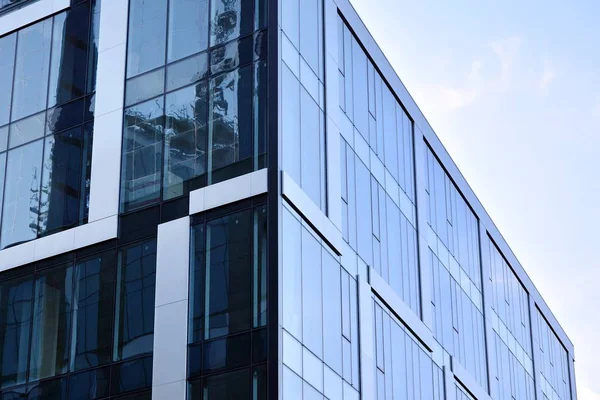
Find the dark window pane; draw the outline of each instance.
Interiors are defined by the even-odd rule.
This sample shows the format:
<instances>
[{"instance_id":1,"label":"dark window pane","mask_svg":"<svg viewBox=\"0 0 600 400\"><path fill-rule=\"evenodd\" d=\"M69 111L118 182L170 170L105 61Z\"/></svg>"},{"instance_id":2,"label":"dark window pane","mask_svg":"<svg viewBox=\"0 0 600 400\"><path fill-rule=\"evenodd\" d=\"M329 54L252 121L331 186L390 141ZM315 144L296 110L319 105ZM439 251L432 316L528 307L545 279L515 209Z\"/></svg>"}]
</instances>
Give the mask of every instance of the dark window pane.
<instances>
[{"instance_id":1,"label":"dark window pane","mask_svg":"<svg viewBox=\"0 0 600 400\"><path fill-rule=\"evenodd\" d=\"M66 372L68 368L73 304L73 267L65 265L44 272L36 279L31 348L31 354L29 370L29 380L35 380L53 376Z\"/></svg>"},{"instance_id":2,"label":"dark window pane","mask_svg":"<svg viewBox=\"0 0 600 400\"><path fill-rule=\"evenodd\" d=\"M43 141L40 140L8 152L6 179L3 210L1 240L1 248L5 248L10 245L31 240L36 238L41 172Z\"/></svg>"},{"instance_id":3,"label":"dark window pane","mask_svg":"<svg viewBox=\"0 0 600 400\"><path fill-rule=\"evenodd\" d=\"M209 120L209 156L208 160L209 170L209 184L214 183L250 172L252 168L251 158L252 148L252 66L248 66L211 79L209 92L210 100L209 109L210 113Z\"/></svg>"},{"instance_id":4,"label":"dark window pane","mask_svg":"<svg viewBox=\"0 0 600 400\"><path fill-rule=\"evenodd\" d=\"M211 30L211 38L210 42L212 46L223 43L241 36L251 33L253 28L253 5L251 1L242 1L216 0L211 0L211 14L210 19L212 23Z\"/></svg>"},{"instance_id":5,"label":"dark window pane","mask_svg":"<svg viewBox=\"0 0 600 400\"><path fill-rule=\"evenodd\" d=\"M97 67L98 53L99 35L101 0L91 0L92 6L91 24L89 44L88 62L87 83L87 93L93 93L96 89L96 79Z\"/></svg>"},{"instance_id":6,"label":"dark window pane","mask_svg":"<svg viewBox=\"0 0 600 400\"><path fill-rule=\"evenodd\" d=\"M132 246L120 251L117 273L118 291L116 314L116 329L117 353L115 358L123 359L152 351L153 345L156 266L156 240L153 239L144 243Z\"/></svg>"},{"instance_id":7,"label":"dark window pane","mask_svg":"<svg viewBox=\"0 0 600 400\"><path fill-rule=\"evenodd\" d=\"M203 373L206 374L215 372L226 369L229 370L245 366L250 365L251 361L251 336L249 332L244 334L237 335L211 341L204 343L203 352Z\"/></svg>"},{"instance_id":8,"label":"dark window pane","mask_svg":"<svg viewBox=\"0 0 600 400\"><path fill-rule=\"evenodd\" d=\"M29 342L33 301L33 280L23 278L21 279L4 282L0 285L0 350L1 386L5 387L25 382L29 352Z\"/></svg>"},{"instance_id":9,"label":"dark window pane","mask_svg":"<svg viewBox=\"0 0 600 400\"><path fill-rule=\"evenodd\" d=\"M197 225L192 228L191 237L190 261L191 265L190 281L190 310L189 312L190 318L188 338L190 343L201 342L204 338L204 324L205 298L204 294L205 288L205 273L206 269L205 258L205 225Z\"/></svg>"},{"instance_id":10,"label":"dark window pane","mask_svg":"<svg viewBox=\"0 0 600 400\"><path fill-rule=\"evenodd\" d=\"M79 263L75 270L75 300L76 308L74 320L76 324L72 360L72 370L98 366L110 362L112 357L112 325L114 302L115 280L115 258L112 250Z\"/></svg>"},{"instance_id":11,"label":"dark window pane","mask_svg":"<svg viewBox=\"0 0 600 400\"><path fill-rule=\"evenodd\" d=\"M250 210L215 220L207 223L206 241L207 245L206 276L206 312L207 316L205 338L211 338L231 334L249 329L252 324L252 306L250 290L251 274L251 215Z\"/></svg>"},{"instance_id":12,"label":"dark window pane","mask_svg":"<svg viewBox=\"0 0 600 400\"><path fill-rule=\"evenodd\" d=\"M164 89L165 69L161 68L145 74L144 74L128 80L126 84L126 95L125 104L128 106L159 95L163 93Z\"/></svg>"},{"instance_id":13,"label":"dark window pane","mask_svg":"<svg viewBox=\"0 0 600 400\"><path fill-rule=\"evenodd\" d=\"M248 36L241 39L230 42L223 46L211 50L211 74L219 74L217 73L228 71L247 64L253 61L253 37Z\"/></svg>"},{"instance_id":14,"label":"dark window pane","mask_svg":"<svg viewBox=\"0 0 600 400\"><path fill-rule=\"evenodd\" d=\"M16 41L17 33L0 38L0 71L3 71L0 75L0 125L8 124L10 115L10 108L12 93L12 89L14 66L16 46Z\"/></svg>"},{"instance_id":15,"label":"dark window pane","mask_svg":"<svg viewBox=\"0 0 600 400\"><path fill-rule=\"evenodd\" d=\"M48 103L49 107L69 101L85 94L85 90L87 67L89 31L90 3L84 2L65 13L58 14L54 19L49 87L48 92Z\"/></svg>"},{"instance_id":16,"label":"dark window pane","mask_svg":"<svg viewBox=\"0 0 600 400\"><path fill-rule=\"evenodd\" d=\"M151 387L152 383L152 357L147 357L122 363L121 364L112 366L111 377L111 395L115 395L123 393Z\"/></svg>"},{"instance_id":17,"label":"dark window pane","mask_svg":"<svg viewBox=\"0 0 600 400\"><path fill-rule=\"evenodd\" d=\"M157 201L160 195L161 179L163 120L163 96L130 108L125 111L125 130L123 136L123 152L121 186L121 211L125 212Z\"/></svg>"},{"instance_id":18,"label":"dark window pane","mask_svg":"<svg viewBox=\"0 0 600 400\"><path fill-rule=\"evenodd\" d=\"M202 350L203 344L188 345L188 377L193 377L201 375L202 371L203 360L202 355Z\"/></svg>"},{"instance_id":19,"label":"dark window pane","mask_svg":"<svg viewBox=\"0 0 600 400\"><path fill-rule=\"evenodd\" d=\"M69 400L91 400L103 398L109 395L110 371L110 367L106 367L72 375L69 382Z\"/></svg>"},{"instance_id":20,"label":"dark window pane","mask_svg":"<svg viewBox=\"0 0 600 400\"><path fill-rule=\"evenodd\" d=\"M253 140L254 144L254 170L265 168L267 164L266 156L267 148L266 142L267 134L267 120L268 116L267 109L267 89L268 75L266 65L266 61L262 61L255 64L254 71L253 108L254 106L254 136Z\"/></svg>"},{"instance_id":21,"label":"dark window pane","mask_svg":"<svg viewBox=\"0 0 600 400\"><path fill-rule=\"evenodd\" d=\"M202 53L172 64L167 67L166 91L170 91L198 81L208 76L208 53Z\"/></svg>"},{"instance_id":22,"label":"dark window pane","mask_svg":"<svg viewBox=\"0 0 600 400\"><path fill-rule=\"evenodd\" d=\"M254 211L253 235L254 251L253 270L253 292L254 318L253 327L265 326L267 323L267 235L267 220L266 207L263 206Z\"/></svg>"},{"instance_id":23,"label":"dark window pane","mask_svg":"<svg viewBox=\"0 0 600 400\"><path fill-rule=\"evenodd\" d=\"M82 178L81 189L83 193L80 199L80 224L88 222L91 179L92 152L93 146L93 130L94 122L89 122L84 127L83 157L82 168Z\"/></svg>"},{"instance_id":24,"label":"dark window pane","mask_svg":"<svg viewBox=\"0 0 600 400\"><path fill-rule=\"evenodd\" d=\"M51 233L77 225L79 221L81 186L82 159L83 139L81 126L46 138L43 161L42 183L38 227L38 234L43 235Z\"/></svg>"},{"instance_id":25,"label":"dark window pane","mask_svg":"<svg viewBox=\"0 0 600 400\"><path fill-rule=\"evenodd\" d=\"M232 372L205 378L203 388L204 397L194 397L194 399L199 398L206 400L230 400L249 399L251 398L250 375L250 371L247 369L239 371ZM192 394L196 391L192 390Z\"/></svg>"},{"instance_id":26,"label":"dark window pane","mask_svg":"<svg viewBox=\"0 0 600 400\"><path fill-rule=\"evenodd\" d=\"M169 5L169 21L168 44L168 62L174 61L201 51L207 48L208 36L208 0L170 0Z\"/></svg>"},{"instance_id":27,"label":"dark window pane","mask_svg":"<svg viewBox=\"0 0 600 400\"><path fill-rule=\"evenodd\" d=\"M167 0L130 0L128 45L127 66L127 78L132 77L163 65L165 61L166 31L167 17Z\"/></svg>"},{"instance_id":28,"label":"dark window pane","mask_svg":"<svg viewBox=\"0 0 600 400\"><path fill-rule=\"evenodd\" d=\"M29 394L27 397L28 400L45 400L49 399L58 400L66 400L67 396L66 383L66 379L62 378L44 382L37 384L29 386Z\"/></svg>"},{"instance_id":29,"label":"dark window pane","mask_svg":"<svg viewBox=\"0 0 600 400\"><path fill-rule=\"evenodd\" d=\"M252 332L252 362L255 363L266 362L267 360L268 345L267 340L268 335L266 329L262 329L260 330Z\"/></svg>"},{"instance_id":30,"label":"dark window pane","mask_svg":"<svg viewBox=\"0 0 600 400\"><path fill-rule=\"evenodd\" d=\"M181 89L166 96L166 113L164 176L163 196L165 200L183 195L189 192L189 181L204 175L206 170L207 96L207 83L206 81ZM200 186L196 184L194 188Z\"/></svg>"},{"instance_id":31,"label":"dark window pane","mask_svg":"<svg viewBox=\"0 0 600 400\"><path fill-rule=\"evenodd\" d=\"M8 153L0 153L0 206L2 203L4 191L5 176L6 162L6 154ZM1 207L0 209L0 227L2 222L2 218ZM1 129L0 131L0 136L1 134Z\"/></svg>"},{"instance_id":32,"label":"dark window pane","mask_svg":"<svg viewBox=\"0 0 600 400\"><path fill-rule=\"evenodd\" d=\"M46 123L47 130L46 131L46 135L68 129L83 122L84 114L84 98L55 108L48 111Z\"/></svg>"},{"instance_id":33,"label":"dark window pane","mask_svg":"<svg viewBox=\"0 0 600 400\"><path fill-rule=\"evenodd\" d=\"M12 105L12 121L17 120L45 109L48 85L48 75L52 28L52 19L50 18L18 31L18 41Z\"/></svg>"}]
</instances>

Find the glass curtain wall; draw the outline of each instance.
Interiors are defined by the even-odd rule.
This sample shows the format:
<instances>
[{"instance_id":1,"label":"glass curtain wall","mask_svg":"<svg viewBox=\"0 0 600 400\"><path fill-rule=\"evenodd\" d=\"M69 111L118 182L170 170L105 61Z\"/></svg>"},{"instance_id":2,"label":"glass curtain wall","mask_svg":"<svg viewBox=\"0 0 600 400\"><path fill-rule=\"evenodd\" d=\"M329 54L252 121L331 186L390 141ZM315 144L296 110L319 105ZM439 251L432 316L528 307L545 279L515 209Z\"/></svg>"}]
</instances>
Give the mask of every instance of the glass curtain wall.
<instances>
[{"instance_id":1,"label":"glass curtain wall","mask_svg":"<svg viewBox=\"0 0 600 400\"><path fill-rule=\"evenodd\" d=\"M483 310L481 269L479 243L479 223L476 217L429 147L425 145L425 162L427 173L424 204L426 208L427 224L424 228L428 240L429 254L429 264L432 280L432 292L431 307L433 318L433 330L434 336L448 354L452 355L477 381L486 391L488 386Z\"/></svg>"},{"instance_id":2,"label":"glass curtain wall","mask_svg":"<svg viewBox=\"0 0 600 400\"><path fill-rule=\"evenodd\" d=\"M121 213L185 195L190 191L266 167L266 21L266 0L245 1L213 0L130 0L122 164L121 193Z\"/></svg>"},{"instance_id":3,"label":"glass curtain wall","mask_svg":"<svg viewBox=\"0 0 600 400\"><path fill-rule=\"evenodd\" d=\"M100 252L89 255L66 254L59 263L46 261L12 270L0 275L0 373L2 398L21 398L92 399L109 398L132 392L147 396L145 391L151 387L154 314L156 240L151 238L132 244L115 248L113 244Z\"/></svg>"},{"instance_id":4,"label":"glass curtain wall","mask_svg":"<svg viewBox=\"0 0 600 400\"><path fill-rule=\"evenodd\" d=\"M266 205L258 204L223 215L207 214L194 217L192 229L191 249L188 365L189 399L267 399L267 393L267 244Z\"/></svg>"},{"instance_id":5,"label":"glass curtain wall","mask_svg":"<svg viewBox=\"0 0 600 400\"><path fill-rule=\"evenodd\" d=\"M0 156L0 249L86 223L88 214L97 53L100 0L83 0L66 11L0 38Z\"/></svg>"},{"instance_id":6,"label":"glass curtain wall","mask_svg":"<svg viewBox=\"0 0 600 400\"><path fill-rule=\"evenodd\" d=\"M491 393L495 399L508 400L514 398L529 400L535 399L535 394L529 304L529 296L525 289L492 240L487 236L488 255L489 277L492 289L491 304L492 312L490 316L493 331L492 346L495 356L492 361L496 364L496 376L491 377L492 388Z\"/></svg>"}]
</instances>

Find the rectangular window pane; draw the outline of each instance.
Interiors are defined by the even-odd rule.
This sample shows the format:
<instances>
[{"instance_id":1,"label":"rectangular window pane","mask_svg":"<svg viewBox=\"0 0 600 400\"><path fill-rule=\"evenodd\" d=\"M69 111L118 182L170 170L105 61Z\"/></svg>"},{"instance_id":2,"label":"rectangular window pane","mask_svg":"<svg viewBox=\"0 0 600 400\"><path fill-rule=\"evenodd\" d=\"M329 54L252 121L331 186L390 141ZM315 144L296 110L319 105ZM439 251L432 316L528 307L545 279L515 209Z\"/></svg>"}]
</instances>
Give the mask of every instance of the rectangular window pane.
<instances>
[{"instance_id":1,"label":"rectangular window pane","mask_svg":"<svg viewBox=\"0 0 600 400\"><path fill-rule=\"evenodd\" d=\"M324 174L321 167L321 161L324 156L324 148L320 130L320 121L322 117L322 112L306 90L302 88L300 98L301 120L300 118L301 134L301 146L299 151L297 147L293 150L301 153L301 187L318 207L321 208L321 185Z\"/></svg>"},{"instance_id":2,"label":"rectangular window pane","mask_svg":"<svg viewBox=\"0 0 600 400\"><path fill-rule=\"evenodd\" d=\"M203 53L172 64L167 67L167 71L166 90L169 91L188 85L208 76L208 53Z\"/></svg>"},{"instance_id":3,"label":"rectangular window pane","mask_svg":"<svg viewBox=\"0 0 600 400\"><path fill-rule=\"evenodd\" d=\"M166 112L165 147L164 152L165 156L163 198L168 199L180 196L204 185L197 178L205 175L206 165L207 99L207 85L205 81L182 89L166 95Z\"/></svg>"},{"instance_id":4,"label":"rectangular window pane","mask_svg":"<svg viewBox=\"0 0 600 400\"><path fill-rule=\"evenodd\" d=\"M213 221L207 222L206 239L206 295L205 314L208 318L205 323L205 339L212 338L247 330L252 326L251 296L250 292L251 272L250 263L251 239L251 213L246 211Z\"/></svg>"},{"instance_id":5,"label":"rectangular window pane","mask_svg":"<svg viewBox=\"0 0 600 400\"><path fill-rule=\"evenodd\" d=\"M321 246L319 242L308 230L302 228L302 286L303 314L303 342L305 346L321 359L322 357L322 342L323 338L322 319L322 289Z\"/></svg>"},{"instance_id":6,"label":"rectangular window pane","mask_svg":"<svg viewBox=\"0 0 600 400\"><path fill-rule=\"evenodd\" d=\"M324 350L324 361L335 371L341 376L342 372L342 324L341 285L340 264L327 252L323 250L323 328Z\"/></svg>"},{"instance_id":7,"label":"rectangular window pane","mask_svg":"<svg viewBox=\"0 0 600 400\"><path fill-rule=\"evenodd\" d=\"M236 38L251 33L253 29L253 1L248 1L211 0L211 30L210 28L211 37L210 44L213 46Z\"/></svg>"},{"instance_id":8,"label":"rectangular window pane","mask_svg":"<svg viewBox=\"0 0 600 400\"><path fill-rule=\"evenodd\" d=\"M75 295L74 299L75 307L74 321L75 325L72 347L73 351L71 358L71 370L87 368L102 365L111 361L112 351L112 324L114 301L115 271L115 259L112 250L81 262L75 268Z\"/></svg>"},{"instance_id":9,"label":"rectangular window pane","mask_svg":"<svg viewBox=\"0 0 600 400\"><path fill-rule=\"evenodd\" d=\"M267 247L268 240L267 233L267 218L266 207L264 206L254 211L253 237L254 245L253 253L254 257L253 263L254 267L253 273L254 313L254 327L266 326L267 322L267 256L268 258Z\"/></svg>"},{"instance_id":10,"label":"rectangular window pane","mask_svg":"<svg viewBox=\"0 0 600 400\"><path fill-rule=\"evenodd\" d=\"M302 234L301 224L288 210L284 208L283 213L283 272L283 286L282 290L283 302L283 327L290 333L300 340L302 339L302 269L301 267L302 247L299 239Z\"/></svg>"},{"instance_id":11,"label":"rectangular window pane","mask_svg":"<svg viewBox=\"0 0 600 400\"><path fill-rule=\"evenodd\" d=\"M167 0L130 0L128 45L127 66L127 78L132 77L163 65L165 61L166 31L167 17Z\"/></svg>"},{"instance_id":12,"label":"rectangular window pane","mask_svg":"<svg viewBox=\"0 0 600 400\"><path fill-rule=\"evenodd\" d=\"M85 95L85 90L87 67L90 12L90 2L84 2L56 16L54 20L48 99L48 108Z\"/></svg>"},{"instance_id":13,"label":"rectangular window pane","mask_svg":"<svg viewBox=\"0 0 600 400\"><path fill-rule=\"evenodd\" d=\"M8 154L2 223L1 242L0 248L5 248L10 245L36 238L37 230L41 168L43 141L40 140L7 152Z\"/></svg>"},{"instance_id":14,"label":"rectangular window pane","mask_svg":"<svg viewBox=\"0 0 600 400\"><path fill-rule=\"evenodd\" d=\"M79 221L81 185L83 139L82 128L78 127L46 138L43 161L42 184L38 228L39 235L48 234L77 225Z\"/></svg>"},{"instance_id":15,"label":"rectangular window pane","mask_svg":"<svg viewBox=\"0 0 600 400\"><path fill-rule=\"evenodd\" d=\"M164 92L165 78L165 68L161 68L130 79L126 83L126 91L125 102L126 106L134 104L159 95Z\"/></svg>"},{"instance_id":16,"label":"rectangular window pane","mask_svg":"<svg viewBox=\"0 0 600 400\"><path fill-rule=\"evenodd\" d=\"M300 119L300 84L294 75L286 65L282 63L282 107L281 105L282 130L283 165L284 169L296 183L301 184L301 152Z\"/></svg>"},{"instance_id":17,"label":"rectangular window pane","mask_svg":"<svg viewBox=\"0 0 600 400\"><path fill-rule=\"evenodd\" d=\"M10 108L12 93L12 88L16 46L16 41L17 33L0 38L0 70L2 73L0 76L0 126L8 123L10 115Z\"/></svg>"},{"instance_id":18,"label":"rectangular window pane","mask_svg":"<svg viewBox=\"0 0 600 400\"><path fill-rule=\"evenodd\" d=\"M170 0L169 5L168 57L168 62L174 61L199 52L206 49L208 40L208 24L209 20L208 9L208 0Z\"/></svg>"},{"instance_id":19,"label":"rectangular window pane","mask_svg":"<svg viewBox=\"0 0 600 400\"><path fill-rule=\"evenodd\" d=\"M125 111L122 170L121 185L121 212L153 203L160 197L161 178L163 122L163 96L130 108Z\"/></svg>"},{"instance_id":20,"label":"rectangular window pane","mask_svg":"<svg viewBox=\"0 0 600 400\"><path fill-rule=\"evenodd\" d=\"M52 28L52 19L48 18L34 25L23 29L18 32L18 42L13 93L12 120L14 121L42 110L46 107L46 101L48 85L48 74Z\"/></svg>"},{"instance_id":21,"label":"rectangular window pane","mask_svg":"<svg viewBox=\"0 0 600 400\"><path fill-rule=\"evenodd\" d=\"M192 227L191 236L190 262L191 266L190 279L190 301L189 305L190 309L189 313L190 319L188 330L188 337L189 343L196 343L204 340L204 322L205 298L204 294L205 288L205 274L206 270L205 251L205 225L202 224Z\"/></svg>"},{"instance_id":22,"label":"rectangular window pane","mask_svg":"<svg viewBox=\"0 0 600 400\"><path fill-rule=\"evenodd\" d=\"M5 387L25 382L29 355L29 343L31 324L33 300L33 280L23 278L0 283L0 352L1 386Z\"/></svg>"},{"instance_id":23,"label":"rectangular window pane","mask_svg":"<svg viewBox=\"0 0 600 400\"><path fill-rule=\"evenodd\" d=\"M208 184L216 183L232 177L238 176L252 171L252 73L252 65L227 73L211 79L209 94L210 98L209 105L209 138L208 147L209 151L208 160L209 171Z\"/></svg>"},{"instance_id":24,"label":"rectangular window pane","mask_svg":"<svg viewBox=\"0 0 600 400\"><path fill-rule=\"evenodd\" d=\"M123 359L152 351L153 347L154 314L155 300L156 260L156 238L124 249L119 252L119 260L117 270L117 296L114 358Z\"/></svg>"},{"instance_id":25,"label":"rectangular window pane","mask_svg":"<svg viewBox=\"0 0 600 400\"><path fill-rule=\"evenodd\" d=\"M37 279L35 285L35 293L30 365L29 370L29 380L36 380L67 372L70 343L71 324L73 297L73 267L61 266L43 273Z\"/></svg>"}]
</instances>

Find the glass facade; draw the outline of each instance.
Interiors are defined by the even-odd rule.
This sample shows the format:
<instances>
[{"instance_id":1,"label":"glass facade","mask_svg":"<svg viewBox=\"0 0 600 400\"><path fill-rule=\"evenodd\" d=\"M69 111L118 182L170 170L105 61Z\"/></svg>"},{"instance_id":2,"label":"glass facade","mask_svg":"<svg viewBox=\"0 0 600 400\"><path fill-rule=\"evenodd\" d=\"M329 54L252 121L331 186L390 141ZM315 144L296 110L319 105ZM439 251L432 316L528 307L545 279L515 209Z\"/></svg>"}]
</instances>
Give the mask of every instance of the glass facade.
<instances>
[{"instance_id":1,"label":"glass facade","mask_svg":"<svg viewBox=\"0 0 600 400\"><path fill-rule=\"evenodd\" d=\"M572 346L483 210L413 102L354 15L348 0L115 0L100 20L100 0L70 0L67 8L37 15L50 0L38 0L28 13L29 2L0 0L0 31L25 15L22 25L0 36L0 399L116 399L261 400L276 396L284 400L430 400L491 398L495 400L575 400ZM91 171L92 143L107 160ZM192 191L229 180L222 190Z\"/></svg>"},{"instance_id":2,"label":"glass facade","mask_svg":"<svg viewBox=\"0 0 600 400\"><path fill-rule=\"evenodd\" d=\"M266 205L256 205L222 215L206 214L195 217L191 232L188 369L189 386L188 395L190 399L266 399L267 387L267 261L267 248Z\"/></svg>"},{"instance_id":3,"label":"glass facade","mask_svg":"<svg viewBox=\"0 0 600 400\"><path fill-rule=\"evenodd\" d=\"M121 194L121 212L128 212L148 205L186 195L190 191L266 167L266 92L267 88L265 0L248 1L202 0L130 0L122 161Z\"/></svg>"},{"instance_id":4,"label":"glass facade","mask_svg":"<svg viewBox=\"0 0 600 400\"><path fill-rule=\"evenodd\" d=\"M114 241L89 249L32 264L2 273L0 277L0 358L1 398L56 399L89 399L133 397L126 393L134 393L142 399L151 397L145 392L151 387L152 373L152 342L154 327L154 308L156 239L151 238L136 243L116 247Z\"/></svg>"},{"instance_id":5,"label":"glass facade","mask_svg":"<svg viewBox=\"0 0 600 400\"><path fill-rule=\"evenodd\" d=\"M94 102L100 5L98 0L80 1L68 10L0 38L0 145L0 249L86 223L88 217L94 111Z\"/></svg>"}]
</instances>

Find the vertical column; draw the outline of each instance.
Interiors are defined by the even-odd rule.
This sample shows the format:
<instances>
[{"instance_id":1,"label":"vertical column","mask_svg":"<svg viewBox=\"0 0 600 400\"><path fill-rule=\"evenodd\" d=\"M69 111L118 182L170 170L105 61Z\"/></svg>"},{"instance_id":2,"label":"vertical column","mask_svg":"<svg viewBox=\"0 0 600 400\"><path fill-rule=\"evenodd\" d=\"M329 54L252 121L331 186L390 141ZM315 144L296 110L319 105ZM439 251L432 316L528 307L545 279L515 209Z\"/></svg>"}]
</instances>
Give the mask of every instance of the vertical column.
<instances>
[{"instance_id":1,"label":"vertical column","mask_svg":"<svg viewBox=\"0 0 600 400\"><path fill-rule=\"evenodd\" d=\"M496 366L496 357L494 345L494 334L491 321L492 315L492 290L490 275L490 258L487 231L480 221L478 224L479 228L480 265L481 266L482 288L483 311L484 321L484 331L486 350L487 376L488 382L488 392L493 398L497 398L496 385L492 385L493 381L497 375Z\"/></svg>"},{"instance_id":2,"label":"vertical column","mask_svg":"<svg viewBox=\"0 0 600 400\"><path fill-rule=\"evenodd\" d=\"M95 100L94 139L93 143L90 198L89 223L119 214L119 198L121 155L121 146L124 94L127 35L128 15L128 0L103 0L100 19L96 93Z\"/></svg>"},{"instance_id":3,"label":"vertical column","mask_svg":"<svg viewBox=\"0 0 600 400\"><path fill-rule=\"evenodd\" d=\"M338 19L337 6L334 0L324 0L324 9L325 73L325 87L326 101L325 105L326 121L326 153L328 217L341 232L342 229L341 192L340 150L339 109L338 52L339 45L337 29L338 25Z\"/></svg>"},{"instance_id":4,"label":"vertical column","mask_svg":"<svg viewBox=\"0 0 600 400\"><path fill-rule=\"evenodd\" d=\"M573 354L569 353L568 356L569 368L570 378L571 400L576 400L577 398L576 381L575 379L574 360Z\"/></svg>"},{"instance_id":5,"label":"vertical column","mask_svg":"<svg viewBox=\"0 0 600 400\"><path fill-rule=\"evenodd\" d=\"M186 400L187 343L188 323L188 300L190 221L189 217L184 217L158 226L157 245L156 284L155 309L154 340L153 373L153 399L160 400L164 399L181 400Z\"/></svg>"},{"instance_id":6,"label":"vertical column","mask_svg":"<svg viewBox=\"0 0 600 400\"><path fill-rule=\"evenodd\" d=\"M415 123L414 128L414 145L415 175L416 183L415 187L416 199L419 264L420 285L421 293L421 319L430 330L432 330L433 324L433 317L431 311L431 293L432 281L431 272L429 266L429 252L427 238L427 205L426 185L427 175L426 162L424 158L425 148L424 136L419 127Z\"/></svg>"},{"instance_id":7,"label":"vertical column","mask_svg":"<svg viewBox=\"0 0 600 400\"><path fill-rule=\"evenodd\" d=\"M372 400L376 399L375 373L375 356L374 352L373 321L373 313L372 292L366 276L358 275L358 282L359 318L360 361L361 400Z\"/></svg>"}]
</instances>

